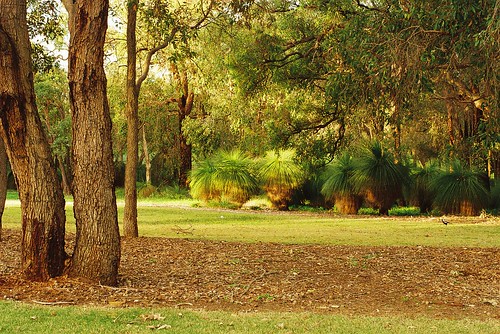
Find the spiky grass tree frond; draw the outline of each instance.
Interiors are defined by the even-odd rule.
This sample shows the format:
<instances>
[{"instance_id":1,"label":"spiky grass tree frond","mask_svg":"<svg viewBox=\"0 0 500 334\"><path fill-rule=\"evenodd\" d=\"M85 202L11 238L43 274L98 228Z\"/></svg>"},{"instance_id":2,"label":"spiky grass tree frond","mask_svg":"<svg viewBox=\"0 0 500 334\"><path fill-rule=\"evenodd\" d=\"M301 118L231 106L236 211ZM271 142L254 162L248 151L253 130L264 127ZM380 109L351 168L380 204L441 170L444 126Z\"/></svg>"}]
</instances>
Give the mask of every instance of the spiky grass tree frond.
<instances>
[{"instance_id":1,"label":"spiky grass tree frond","mask_svg":"<svg viewBox=\"0 0 500 334\"><path fill-rule=\"evenodd\" d=\"M239 151L234 151L230 152L223 152L218 155L216 159L218 166L214 174L214 181L216 187L225 198L240 205L244 204L250 197L258 192L259 186L254 170L254 161L249 157Z\"/></svg>"},{"instance_id":2,"label":"spiky grass tree frond","mask_svg":"<svg viewBox=\"0 0 500 334\"><path fill-rule=\"evenodd\" d=\"M353 160L349 154L343 154L332 162L327 168L325 172L325 176L326 178L321 190L326 199L334 201L336 206L340 213L347 214L356 214L360 208L362 199L356 190L352 181L354 170Z\"/></svg>"},{"instance_id":3,"label":"spiky grass tree frond","mask_svg":"<svg viewBox=\"0 0 500 334\"><path fill-rule=\"evenodd\" d=\"M352 181L357 191L365 193L367 202L375 208L379 208L381 214L387 214L395 200L402 196L402 190L403 184L410 182L408 171L404 166L396 163L393 156L386 150L382 146L380 142L376 141L361 149L358 156L353 161L354 169Z\"/></svg>"},{"instance_id":4,"label":"spiky grass tree frond","mask_svg":"<svg viewBox=\"0 0 500 334\"><path fill-rule=\"evenodd\" d=\"M338 195L350 195L356 193L352 179L354 168L351 156L347 154L344 154L333 161L327 168L325 172L326 179L322 187L321 192L327 199L332 200Z\"/></svg>"},{"instance_id":5,"label":"spiky grass tree frond","mask_svg":"<svg viewBox=\"0 0 500 334\"><path fill-rule=\"evenodd\" d=\"M293 150L284 150L277 152L268 152L259 165L259 170L258 175L273 205L281 209L286 209L288 201L290 201L293 191L301 186L305 180L306 175L304 169L298 164Z\"/></svg>"},{"instance_id":6,"label":"spiky grass tree frond","mask_svg":"<svg viewBox=\"0 0 500 334\"><path fill-rule=\"evenodd\" d=\"M428 212L432 209L432 205L434 201L435 193L432 184L433 181L439 172L439 166L438 162L433 160L426 163L425 165L416 167L411 171L412 185L410 192L410 201L420 208L421 212Z\"/></svg>"},{"instance_id":7,"label":"spiky grass tree frond","mask_svg":"<svg viewBox=\"0 0 500 334\"><path fill-rule=\"evenodd\" d=\"M442 170L432 183L432 187L436 193L435 205L445 213L468 215L478 215L480 210L487 207L489 198L489 192L482 177L482 173L465 166L458 160L454 160L446 170Z\"/></svg>"},{"instance_id":8,"label":"spiky grass tree frond","mask_svg":"<svg viewBox=\"0 0 500 334\"><path fill-rule=\"evenodd\" d=\"M210 158L197 163L191 171L189 177L190 193L193 198L200 199L206 201L218 198L220 196L220 192L216 189L214 179L214 175L217 169L216 164L214 160Z\"/></svg>"}]
</instances>

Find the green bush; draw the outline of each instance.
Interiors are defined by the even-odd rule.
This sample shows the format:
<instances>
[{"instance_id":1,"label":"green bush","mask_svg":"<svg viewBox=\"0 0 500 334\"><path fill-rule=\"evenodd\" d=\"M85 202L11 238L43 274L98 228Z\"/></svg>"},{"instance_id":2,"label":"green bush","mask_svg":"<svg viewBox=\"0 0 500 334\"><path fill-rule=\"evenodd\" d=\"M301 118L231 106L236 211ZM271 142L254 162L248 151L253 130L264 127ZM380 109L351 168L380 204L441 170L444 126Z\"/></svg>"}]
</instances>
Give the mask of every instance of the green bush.
<instances>
[{"instance_id":1,"label":"green bush","mask_svg":"<svg viewBox=\"0 0 500 334\"><path fill-rule=\"evenodd\" d=\"M431 161L422 166L413 168L411 173L412 183L408 197L411 204L419 207L421 212L430 212L433 208L433 203L436 195L432 185L433 181L439 173L439 164L435 161Z\"/></svg>"},{"instance_id":2,"label":"green bush","mask_svg":"<svg viewBox=\"0 0 500 334\"><path fill-rule=\"evenodd\" d=\"M191 195L195 198L201 199L207 202L212 200L229 202L239 207L249 199L253 195L257 193L259 189L253 166L253 161L247 156L238 151L231 152L221 152L211 159L207 159L195 165L190 175L190 179Z\"/></svg>"},{"instance_id":3,"label":"green bush","mask_svg":"<svg viewBox=\"0 0 500 334\"><path fill-rule=\"evenodd\" d=\"M417 216L421 214L421 211L419 207L394 207L389 210L389 215L392 216Z\"/></svg>"},{"instance_id":4,"label":"green bush","mask_svg":"<svg viewBox=\"0 0 500 334\"><path fill-rule=\"evenodd\" d=\"M303 168L297 162L294 151L290 150L284 150L277 152L267 152L266 156L259 162L258 175L260 181L261 181L269 199L275 208L282 210L287 210L295 190L301 187L305 180L306 174Z\"/></svg>"},{"instance_id":5,"label":"green bush","mask_svg":"<svg viewBox=\"0 0 500 334\"><path fill-rule=\"evenodd\" d=\"M382 147L381 142L375 141L360 149L357 157L353 159L353 174L352 181L357 191L364 194L366 203L375 209L379 210L380 214L387 215L389 210L394 204L396 200L403 197L402 190L404 185L410 183L409 173L407 168L400 164L396 163L392 154Z\"/></svg>"},{"instance_id":6,"label":"green bush","mask_svg":"<svg viewBox=\"0 0 500 334\"><path fill-rule=\"evenodd\" d=\"M340 213L347 214L356 214L361 206L362 198L359 194L353 182L354 166L352 158L349 154L343 154L329 165L325 171L325 181L321 189L321 193L326 197L324 198L335 202L335 206Z\"/></svg>"},{"instance_id":7,"label":"green bush","mask_svg":"<svg viewBox=\"0 0 500 334\"><path fill-rule=\"evenodd\" d=\"M480 211L488 206L489 198L489 194L485 180L484 173L472 168L466 166L458 160L454 160L446 169L441 170L439 174L435 177L432 183L432 187L436 194L435 203L436 207L446 214L456 214L469 216L478 215Z\"/></svg>"}]
</instances>

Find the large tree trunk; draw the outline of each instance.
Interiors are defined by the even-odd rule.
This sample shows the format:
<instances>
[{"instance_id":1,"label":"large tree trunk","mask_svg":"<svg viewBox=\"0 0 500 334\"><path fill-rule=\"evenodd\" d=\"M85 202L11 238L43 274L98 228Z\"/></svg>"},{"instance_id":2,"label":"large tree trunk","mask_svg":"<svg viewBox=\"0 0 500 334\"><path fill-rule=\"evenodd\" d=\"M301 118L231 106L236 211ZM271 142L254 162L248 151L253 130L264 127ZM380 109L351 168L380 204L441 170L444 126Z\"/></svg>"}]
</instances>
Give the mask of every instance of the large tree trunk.
<instances>
[{"instance_id":1,"label":"large tree trunk","mask_svg":"<svg viewBox=\"0 0 500 334\"><path fill-rule=\"evenodd\" d=\"M65 0L64 3L69 13L70 40L69 53L69 77L71 110L73 119L72 124L73 137L72 148L74 211L76 222L76 243L69 271L70 275L84 278L107 285L116 285L120 258L120 238L117 217L117 211L114 187L114 170L112 150L111 121L106 93L106 78L103 65L104 55L104 44L107 27L108 8L109 4L107 0Z\"/></svg>"},{"instance_id":2,"label":"large tree trunk","mask_svg":"<svg viewBox=\"0 0 500 334\"><path fill-rule=\"evenodd\" d=\"M6 199L8 178L7 171L7 155L4 144L2 139L0 139L0 242L2 239L2 219L4 211Z\"/></svg>"},{"instance_id":3,"label":"large tree trunk","mask_svg":"<svg viewBox=\"0 0 500 334\"><path fill-rule=\"evenodd\" d=\"M136 37L137 1L129 1L128 8L127 35L127 85L126 89L127 99L126 111L127 127L127 157L125 169L125 202L123 226L124 237L138 237L137 212L137 190L136 183L138 159L138 98L139 88L136 84Z\"/></svg>"},{"instance_id":4,"label":"large tree trunk","mask_svg":"<svg viewBox=\"0 0 500 334\"><path fill-rule=\"evenodd\" d=\"M182 123L191 113L193 107L194 97L194 92L189 90L189 84L186 70L179 71L178 66L172 62L171 65L171 71L178 85L178 89L180 93L181 97L171 99L171 101L176 101L178 106L178 122L179 144L179 158L180 162L179 167L179 178L178 183L181 188L185 188L188 187L188 176L189 172L192 168L192 149L190 144L188 144L187 140L183 134L182 129Z\"/></svg>"},{"instance_id":5,"label":"large tree trunk","mask_svg":"<svg viewBox=\"0 0 500 334\"><path fill-rule=\"evenodd\" d=\"M18 188L21 204L22 222L21 267L24 276L32 280L46 280L63 272L66 255L64 249L65 215L64 208L64 199L47 139L44 134L39 116L36 108L29 40L26 18L26 1L18 0L0 0L0 134L5 145Z\"/></svg>"}]
</instances>

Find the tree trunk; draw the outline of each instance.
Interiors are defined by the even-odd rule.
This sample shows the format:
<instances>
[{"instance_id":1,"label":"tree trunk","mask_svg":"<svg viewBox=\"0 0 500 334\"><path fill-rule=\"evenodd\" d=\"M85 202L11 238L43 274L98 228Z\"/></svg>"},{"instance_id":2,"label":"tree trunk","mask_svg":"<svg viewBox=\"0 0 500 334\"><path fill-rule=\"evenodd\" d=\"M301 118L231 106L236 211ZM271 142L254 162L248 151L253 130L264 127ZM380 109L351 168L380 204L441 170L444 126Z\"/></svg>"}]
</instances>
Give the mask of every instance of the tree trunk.
<instances>
[{"instance_id":1,"label":"tree trunk","mask_svg":"<svg viewBox=\"0 0 500 334\"><path fill-rule=\"evenodd\" d=\"M64 163L61 157L57 157L57 161L61 175L61 178L63 193L68 195L72 194L71 183L68 178L68 177Z\"/></svg>"},{"instance_id":2,"label":"tree trunk","mask_svg":"<svg viewBox=\"0 0 500 334\"><path fill-rule=\"evenodd\" d=\"M36 108L29 40L26 18L26 1L16 0L0 0L0 133L8 155L18 188L21 204L22 220L21 267L24 276L31 280L47 280L62 273L66 256L64 249L65 217L63 193L59 182L48 142L43 131L41 122Z\"/></svg>"},{"instance_id":3,"label":"tree trunk","mask_svg":"<svg viewBox=\"0 0 500 334\"><path fill-rule=\"evenodd\" d=\"M142 136L143 148L146 173L146 182L148 185L151 184L151 160L149 156L149 152L148 147L146 136L146 125L144 124L142 128Z\"/></svg>"},{"instance_id":4,"label":"tree trunk","mask_svg":"<svg viewBox=\"0 0 500 334\"><path fill-rule=\"evenodd\" d=\"M137 214L137 190L136 183L138 159L138 88L136 84L136 26L138 1L129 1L128 5L127 28L127 83L126 87L127 101L126 109L127 127L127 148L125 172L125 202L123 226L125 237L138 237Z\"/></svg>"},{"instance_id":5,"label":"tree trunk","mask_svg":"<svg viewBox=\"0 0 500 334\"><path fill-rule=\"evenodd\" d=\"M2 219L4 211L6 199L8 178L7 171L7 155L4 144L2 139L0 139L0 242L2 239Z\"/></svg>"},{"instance_id":6,"label":"tree trunk","mask_svg":"<svg viewBox=\"0 0 500 334\"><path fill-rule=\"evenodd\" d=\"M114 170L112 148L111 121L106 93L106 78L103 65L104 57L104 44L107 27L108 9L109 4L107 0L65 0L64 3L69 13L70 42L69 51L69 71L70 99L72 115L72 150L74 213L76 221L76 236L74 252L69 270L71 276L81 277L106 285L116 285L120 258L120 238L117 217L117 211L114 187Z\"/></svg>"},{"instance_id":7,"label":"tree trunk","mask_svg":"<svg viewBox=\"0 0 500 334\"><path fill-rule=\"evenodd\" d=\"M172 101L177 101L178 109L178 122L179 144L179 158L180 162L179 167L179 178L178 183L181 188L185 188L188 187L188 176L189 172L192 168L192 150L191 145L187 143L187 140L183 134L182 129L182 123L191 113L194 100L194 93L189 90L189 84L187 76L187 70L179 71L178 67L175 63L171 63L171 70L179 87L180 94L180 98L172 99Z\"/></svg>"}]
</instances>

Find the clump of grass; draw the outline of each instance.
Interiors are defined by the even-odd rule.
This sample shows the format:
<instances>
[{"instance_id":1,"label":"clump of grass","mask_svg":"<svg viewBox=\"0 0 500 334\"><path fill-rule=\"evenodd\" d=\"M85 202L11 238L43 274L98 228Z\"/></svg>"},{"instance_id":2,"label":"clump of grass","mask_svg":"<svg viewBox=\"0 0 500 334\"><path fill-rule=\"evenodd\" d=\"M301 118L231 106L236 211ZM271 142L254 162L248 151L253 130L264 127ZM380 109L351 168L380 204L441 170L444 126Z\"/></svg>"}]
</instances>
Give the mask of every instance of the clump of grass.
<instances>
[{"instance_id":1,"label":"clump of grass","mask_svg":"<svg viewBox=\"0 0 500 334\"><path fill-rule=\"evenodd\" d=\"M485 185L484 174L472 168L466 166L458 160L454 160L448 167L440 172L434 179L432 183L433 188L436 194L435 201L436 207L447 214L456 214L469 216L478 215L481 209L487 208L489 198L489 194Z\"/></svg>"},{"instance_id":2,"label":"clump of grass","mask_svg":"<svg viewBox=\"0 0 500 334\"><path fill-rule=\"evenodd\" d=\"M260 162L258 176L261 181L269 199L275 208L282 210L287 210L292 198L293 192L297 189L304 183L306 176L305 172L302 167L298 164L293 150L283 150L278 152L269 151L266 155Z\"/></svg>"},{"instance_id":3,"label":"clump of grass","mask_svg":"<svg viewBox=\"0 0 500 334\"><path fill-rule=\"evenodd\" d=\"M421 214L420 208L418 207L394 207L389 210L389 215L392 216L417 216Z\"/></svg>"}]
</instances>

